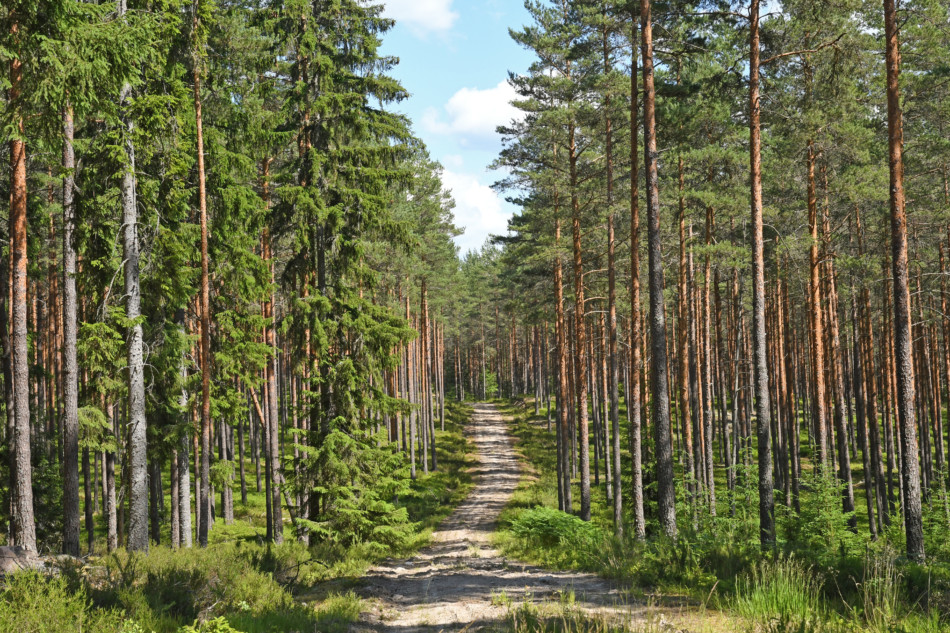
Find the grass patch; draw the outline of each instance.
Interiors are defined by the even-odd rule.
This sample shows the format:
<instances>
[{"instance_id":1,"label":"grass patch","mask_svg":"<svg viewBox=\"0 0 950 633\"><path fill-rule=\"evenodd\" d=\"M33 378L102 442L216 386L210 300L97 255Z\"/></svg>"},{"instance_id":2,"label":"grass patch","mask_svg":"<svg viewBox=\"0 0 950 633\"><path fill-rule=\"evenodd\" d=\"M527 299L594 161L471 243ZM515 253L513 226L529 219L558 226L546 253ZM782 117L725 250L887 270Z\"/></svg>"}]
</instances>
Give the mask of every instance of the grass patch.
<instances>
[{"instance_id":1,"label":"grass patch","mask_svg":"<svg viewBox=\"0 0 950 633\"><path fill-rule=\"evenodd\" d=\"M512 500L502 514L496 542L506 556L554 569L589 571L618 581L631 595L656 597L679 596L701 609L709 605L739 618L752 631L821 631L929 633L950 628L950 549L941 497L934 493L934 503L924 513L929 560L925 566L911 563L898 556L904 541L899 520L877 541L871 542L859 524L857 532L849 530L836 485L811 474L802 479L801 514L777 506L778 544L775 550L763 552L759 546L755 455L750 453L736 468L737 487L728 491L721 465L717 465L716 482L719 516L714 518L702 504L694 513L685 490L682 464L675 464L679 538L674 542L662 537L655 521L655 479L649 459L645 463L644 477L648 540L641 543L627 536L615 537L602 460L599 485L594 476L594 450L592 441L592 519L589 524L558 510L555 434L544 414L536 415L530 401L500 402L527 466ZM631 487L625 423L622 419L622 487L625 492ZM579 485L573 486L574 512L579 510ZM650 438L644 437L648 450L652 450ZM632 518L627 514L625 525L628 529Z\"/></svg>"},{"instance_id":2,"label":"grass patch","mask_svg":"<svg viewBox=\"0 0 950 633\"><path fill-rule=\"evenodd\" d=\"M346 546L327 540L307 546L296 540L288 521L282 546L264 543L265 497L255 491L253 463L247 464L248 504L241 504L239 490L235 490L235 522L228 526L219 518L209 532L209 548L175 549L153 544L148 554L130 554L122 550L104 555L103 541L97 544L98 555L91 556L83 566L64 562L58 576L52 577L30 572L11 575L0 589L0 632L39 633L282 633L292 631L343 633L357 620L364 605L351 588L372 564L387 556L408 556L429 542L432 531L467 495L473 484L474 446L464 435L464 427L471 415L471 407L447 401L445 431L435 431L439 470L418 476L397 504L406 509L410 520L410 537L397 545L362 542ZM168 539L168 525L162 538Z\"/></svg>"}]
</instances>

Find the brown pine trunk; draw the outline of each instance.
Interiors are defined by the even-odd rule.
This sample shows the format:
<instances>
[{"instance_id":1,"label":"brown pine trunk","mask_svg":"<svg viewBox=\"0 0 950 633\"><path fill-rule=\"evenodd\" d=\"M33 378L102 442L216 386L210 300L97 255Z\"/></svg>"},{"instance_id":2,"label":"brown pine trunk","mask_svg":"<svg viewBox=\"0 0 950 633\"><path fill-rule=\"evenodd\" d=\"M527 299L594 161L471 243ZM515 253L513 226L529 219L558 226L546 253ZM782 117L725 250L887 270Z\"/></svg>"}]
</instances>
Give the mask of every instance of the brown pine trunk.
<instances>
[{"instance_id":1,"label":"brown pine trunk","mask_svg":"<svg viewBox=\"0 0 950 633\"><path fill-rule=\"evenodd\" d=\"M210 377L210 357L211 353L210 336L210 291L208 249L207 205L200 86L199 53L197 48L194 52L193 69L193 91L196 127L198 194L201 241L200 311L200 364L202 389L200 411L201 457L200 482L201 511L198 524L198 540L201 547L207 547L211 516L211 495L210 478L211 442ZM193 7L193 29L198 30L199 0L195 0Z\"/></svg>"},{"instance_id":2,"label":"brown pine trunk","mask_svg":"<svg viewBox=\"0 0 950 633\"><path fill-rule=\"evenodd\" d=\"M765 273L762 205L760 105L759 88L759 58L760 54L759 27L759 0L752 0L750 8L750 61L749 65L750 149L751 203L752 229L753 308L754 388L756 407L758 450L758 473L760 540L763 547L772 546L775 541L770 424L769 386L765 324Z\"/></svg>"},{"instance_id":3,"label":"brown pine trunk","mask_svg":"<svg viewBox=\"0 0 950 633\"><path fill-rule=\"evenodd\" d=\"M810 326L809 331L811 345L812 379L814 387L814 394L812 399L814 426L817 432L817 463L820 469L827 470L829 462L829 451L827 435L827 421L826 416L827 404L826 387L824 379L825 360L824 355L824 333L820 283L820 268L817 201L815 171L815 151L813 141L809 140L807 152L807 201L811 241L809 255L810 266L809 291Z\"/></svg>"},{"instance_id":4,"label":"brown pine trunk","mask_svg":"<svg viewBox=\"0 0 950 633\"><path fill-rule=\"evenodd\" d=\"M853 513L855 508L854 494L848 443L847 422L845 418L845 402L844 365L842 357L838 319L838 304L833 255L830 251L830 229L826 201L823 222L823 239L826 251L825 256L826 287L828 299L826 307L830 332L830 355L831 373L835 399L834 420L837 442L838 475L842 485L842 508L845 513ZM856 516L852 515L849 519L849 528L856 530ZM827 196L827 177L824 164L822 172Z\"/></svg>"},{"instance_id":5,"label":"brown pine trunk","mask_svg":"<svg viewBox=\"0 0 950 633\"><path fill-rule=\"evenodd\" d=\"M416 478L416 444L417 426L416 422L417 414L416 409L411 406L415 404L414 346L414 342L409 342L406 347L406 361L405 365L406 369L406 388L407 400L410 405L410 410L408 414L409 420L409 439L410 475L412 480ZM410 311L410 301L408 289L405 300L405 318L407 322L411 327L412 321Z\"/></svg>"},{"instance_id":6,"label":"brown pine trunk","mask_svg":"<svg viewBox=\"0 0 950 633\"><path fill-rule=\"evenodd\" d=\"M871 316L870 291L866 283L862 286L860 323L861 327L861 349L864 378L865 397L867 402L866 413L868 421L868 434L870 457L876 488L876 503L878 515L883 528L890 526L890 510L881 449L880 428L877 411L877 383L874 358L874 337ZM863 232L860 217L860 210L856 208L855 215L859 252L860 256L864 257Z\"/></svg>"},{"instance_id":7,"label":"brown pine trunk","mask_svg":"<svg viewBox=\"0 0 950 633\"><path fill-rule=\"evenodd\" d=\"M609 403L608 417L610 422L611 438L608 448L612 445L613 462L607 464L608 479L612 478L613 516L616 536L622 536L623 530L620 449L619 408L619 371L617 339L616 276L615 234L613 200L613 147L611 109L611 95L609 91L604 96L606 155L606 203L608 211L607 223L608 257L608 281L607 352L609 366L607 392ZM605 14L605 20L603 30L603 62L605 75L609 75L611 67L608 32Z\"/></svg>"},{"instance_id":8,"label":"brown pine trunk","mask_svg":"<svg viewBox=\"0 0 950 633\"><path fill-rule=\"evenodd\" d=\"M690 355L688 330L688 305L686 235L684 180L684 165L682 157L678 157L678 184L679 190L678 207L679 255L677 309L678 320L676 334L677 339L678 385L679 389L678 400L678 417L681 428L684 446L682 456L685 460L684 475L691 505L695 505L695 486L694 445L690 391L689 359Z\"/></svg>"},{"instance_id":9,"label":"brown pine trunk","mask_svg":"<svg viewBox=\"0 0 950 633\"><path fill-rule=\"evenodd\" d=\"M27 197L26 152L23 120L19 104L22 75L22 63L19 57L12 56L10 70L9 104L12 105L17 136L10 140L10 164L11 168L9 228L11 267L11 285L10 298L12 317L12 355L13 412L7 411L12 433L9 439L10 453L12 543L33 551L37 549L34 517L31 460L31 442L29 376L27 270ZM11 28L12 39L18 44L19 27L14 18Z\"/></svg>"},{"instance_id":10,"label":"brown pine trunk","mask_svg":"<svg viewBox=\"0 0 950 633\"><path fill-rule=\"evenodd\" d=\"M581 505L580 516L585 522L591 519L590 459L588 407L587 342L587 330L585 320L586 309L581 239L579 178L575 123L571 122L569 129L569 157L572 213L573 263L575 298L576 376L576 388L578 404L578 417L580 485Z\"/></svg>"},{"instance_id":11,"label":"brown pine trunk","mask_svg":"<svg viewBox=\"0 0 950 633\"><path fill-rule=\"evenodd\" d=\"M630 209L630 292L631 314L629 332L629 350L628 391L627 414L630 425L630 441L634 535L639 540L644 540L646 536L643 504L641 390L641 313L639 251L640 237L639 201L638 118L637 65L637 20L634 14L631 21L631 61L630 150L631 174Z\"/></svg>"},{"instance_id":12,"label":"brown pine trunk","mask_svg":"<svg viewBox=\"0 0 950 633\"><path fill-rule=\"evenodd\" d=\"M711 248L714 225L714 207L708 206L706 210L706 230L705 237L707 249L704 265L704 284L702 298L702 341L704 358L702 384L704 394L703 398L705 450L706 480L708 499L711 516L716 516L716 501L714 471L713 429L713 374L712 370L713 360L713 350L711 342L711 305L710 301L711 261L708 249Z\"/></svg>"},{"instance_id":13,"label":"brown pine trunk","mask_svg":"<svg viewBox=\"0 0 950 633\"><path fill-rule=\"evenodd\" d=\"M922 561L925 555L923 536L920 476L914 406L915 391L911 342L911 319L908 271L907 226L903 181L903 138L899 83L900 61L896 0L883 0L885 28L890 187L890 194L894 311L894 350L897 385L897 409L903 461L902 473L905 494L904 509L907 557Z\"/></svg>"},{"instance_id":14,"label":"brown pine trunk","mask_svg":"<svg viewBox=\"0 0 950 633\"><path fill-rule=\"evenodd\" d=\"M568 439L570 435L568 413L570 398L568 384L567 345L566 322L564 312L563 281L563 272L560 254L558 250L561 232L559 194L555 189L555 242L554 275L557 359L558 403L557 411L559 434L558 458L561 488L560 498L562 511L573 512L571 480L568 451Z\"/></svg>"},{"instance_id":15,"label":"brown pine trunk","mask_svg":"<svg viewBox=\"0 0 950 633\"><path fill-rule=\"evenodd\" d=\"M275 337L276 319L274 312L274 297L271 289L262 307L263 316L265 320L264 333L264 342L269 351L265 371L266 404L267 402L266 421L261 422L268 424L268 437L277 438L279 434L278 394L277 383L277 349ZM270 492L271 518L271 533L275 543L283 543L283 525L280 498L280 484L282 480L280 468L280 443L272 440L268 446L266 465L271 483ZM268 267L270 278L270 285L273 289L275 281L273 256L269 228L265 226L261 235L262 256ZM265 204L269 209L269 169L272 159L268 157L262 161L261 180L261 195Z\"/></svg>"}]
</instances>

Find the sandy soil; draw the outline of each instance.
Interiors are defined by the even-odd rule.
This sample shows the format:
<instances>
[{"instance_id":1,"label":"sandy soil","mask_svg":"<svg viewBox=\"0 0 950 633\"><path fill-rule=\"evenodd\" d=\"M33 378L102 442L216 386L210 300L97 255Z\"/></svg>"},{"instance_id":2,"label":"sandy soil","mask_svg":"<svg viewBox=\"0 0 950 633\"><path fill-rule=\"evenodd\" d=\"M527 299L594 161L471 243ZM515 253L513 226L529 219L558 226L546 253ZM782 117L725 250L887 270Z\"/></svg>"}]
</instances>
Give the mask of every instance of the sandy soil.
<instances>
[{"instance_id":1,"label":"sandy soil","mask_svg":"<svg viewBox=\"0 0 950 633\"><path fill-rule=\"evenodd\" d=\"M470 431L479 454L475 489L434 534L432 544L409 560L392 560L370 569L359 592L372 606L364 614L358 627L362 630L426 632L476 630L504 618L511 607L527 602L550 605L572 592L579 608L617 618L650 623L655 630L681 630L682 622L677 626L666 625L666 616L656 608L629 603L617 588L601 578L590 574L553 572L504 558L492 547L491 536L498 516L509 500L519 481L520 465L504 420L492 404L477 404Z\"/></svg>"}]
</instances>

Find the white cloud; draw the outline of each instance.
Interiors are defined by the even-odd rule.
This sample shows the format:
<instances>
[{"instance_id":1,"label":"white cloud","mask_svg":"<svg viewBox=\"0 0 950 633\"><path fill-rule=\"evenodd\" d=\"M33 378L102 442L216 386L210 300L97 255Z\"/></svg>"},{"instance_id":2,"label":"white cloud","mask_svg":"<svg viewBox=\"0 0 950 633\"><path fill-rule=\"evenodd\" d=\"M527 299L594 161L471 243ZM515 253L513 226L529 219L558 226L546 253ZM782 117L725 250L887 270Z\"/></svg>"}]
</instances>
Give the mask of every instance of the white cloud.
<instances>
[{"instance_id":1,"label":"white cloud","mask_svg":"<svg viewBox=\"0 0 950 633\"><path fill-rule=\"evenodd\" d=\"M428 108L422 118L422 126L428 131L436 134L457 136L463 145L472 140L481 140L494 139L496 128L520 117L522 113L510 102L518 96L507 81L503 81L494 87L482 90L475 88L462 88L454 94L440 111L434 108Z\"/></svg>"},{"instance_id":2,"label":"white cloud","mask_svg":"<svg viewBox=\"0 0 950 633\"><path fill-rule=\"evenodd\" d=\"M400 24L404 24L418 36L425 36L431 33L445 33L449 32L460 15L451 9L453 0L385 0L384 16L395 20Z\"/></svg>"},{"instance_id":3,"label":"white cloud","mask_svg":"<svg viewBox=\"0 0 950 633\"><path fill-rule=\"evenodd\" d=\"M479 182L477 178L470 174L443 170L442 179L445 189L450 191L456 204L454 211L456 225L464 228L464 233L455 240L462 252L479 249L490 234L505 234L510 213L504 209L502 200L492 188Z\"/></svg>"},{"instance_id":4,"label":"white cloud","mask_svg":"<svg viewBox=\"0 0 950 633\"><path fill-rule=\"evenodd\" d=\"M443 156L440 162L446 167L457 169L462 168L464 164L464 157L460 154L450 154Z\"/></svg>"}]
</instances>

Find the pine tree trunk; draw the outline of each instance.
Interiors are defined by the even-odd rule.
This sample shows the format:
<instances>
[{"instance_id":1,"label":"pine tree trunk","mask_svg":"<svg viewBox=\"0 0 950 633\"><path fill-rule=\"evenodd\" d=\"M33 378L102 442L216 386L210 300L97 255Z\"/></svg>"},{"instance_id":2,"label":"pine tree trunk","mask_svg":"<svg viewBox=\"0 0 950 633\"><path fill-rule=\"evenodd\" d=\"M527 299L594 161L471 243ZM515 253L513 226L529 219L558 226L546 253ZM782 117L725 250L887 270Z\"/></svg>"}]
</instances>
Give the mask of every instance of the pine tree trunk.
<instances>
[{"instance_id":1,"label":"pine tree trunk","mask_svg":"<svg viewBox=\"0 0 950 633\"><path fill-rule=\"evenodd\" d=\"M830 354L832 380L835 398L834 419L837 441L838 474L842 485L842 508L845 513L853 513L855 509L854 494L848 442L847 422L845 418L845 402L844 365L842 357L838 317L838 301L832 253L826 252L826 285L828 298L827 311L831 345ZM826 249L830 248L830 229L826 210L823 220L823 237ZM856 529L856 516L852 515L849 520L850 529ZM824 175L824 165L822 170Z\"/></svg>"},{"instance_id":2,"label":"pine tree trunk","mask_svg":"<svg viewBox=\"0 0 950 633\"><path fill-rule=\"evenodd\" d=\"M654 73L651 10L651 0L641 0L642 65L644 104L644 157L648 219L650 315L651 320L653 429L656 443L658 514L661 527L667 536L675 539L677 534L675 507L673 462L670 429L669 390L666 323L663 293L663 273L659 209Z\"/></svg>"},{"instance_id":3,"label":"pine tree trunk","mask_svg":"<svg viewBox=\"0 0 950 633\"><path fill-rule=\"evenodd\" d=\"M630 425L630 444L632 479L632 494L634 529L635 538L642 541L646 536L643 503L641 389L641 334L642 326L641 313L639 252L640 242L638 140L639 142L637 75L637 15L631 15L631 59L630 152L631 174L630 209L630 293L631 313L629 333L629 350L628 391L630 395L627 405L627 414Z\"/></svg>"},{"instance_id":4,"label":"pine tree trunk","mask_svg":"<svg viewBox=\"0 0 950 633\"><path fill-rule=\"evenodd\" d=\"M925 555L923 536L920 475L918 459L918 446L914 407L915 391L911 342L911 319L908 271L907 226L903 180L903 138L899 83L900 61L896 0L883 0L886 49L886 77L888 120L891 223L894 313L894 353L896 365L898 419L902 453L902 475L905 494L904 511L907 557L916 560L923 560Z\"/></svg>"},{"instance_id":5,"label":"pine tree trunk","mask_svg":"<svg viewBox=\"0 0 950 633\"><path fill-rule=\"evenodd\" d=\"M765 316L765 273L762 204L760 108L759 85L759 0L752 0L750 8L750 61L749 65L750 153L752 236L754 373L758 450L758 473L760 540L763 547L771 546L775 543L774 510L770 432L770 411Z\"/></svg>"},{"instance_id":6,"label":"pine tree trunk","mask_svg":"<svg viewBox=\"0 0 950 633\"><path fill-rule=\"evenodd\" d=\"M117 549L120 540L118 532L120 523L118 514L115 467L116 453L112 451L105 451L105 470L103 474L103 478L106 485L105 506L105 511L107 519L107 551L111 552ZM113 437L118 441L119 433L111 403L107 403L103 396L103 406L108 424L113 433Z\"/></svg>"},{"instance_id":7,"label":"pine tree trunk","mask_svg":"<svg viewBox=\"0 0 950 633\"><path fill-rule=\"evenodd\" d=\"M92 484L90 480L90 456L88 447L82 448L82 469L84 493L85 520L85 524L87 536L87 552L92 553L94 545L94 530L95 532L92 498Z\"/></svg>"},{"instance_id":8,"label":"pine tree trunk","mask_svg":"<svg viewBox=\"0 0 950 633\"><path fill-rule=\"evenodd\" d=\"M677 294L676 354L678 375L678 415L684 447L682 455L685 460L683 475L691 507L695 505L695 482L694 445L690 391L689 357L691 357L687 332L689 326L687 317L688 309L686 235L684 184L684 166L682 156L677 160L678 180L678 224L679 246Z\"/></svg>"},{"instance_id":9,"label":"pine tree trunk","mask_svg":"<svg viewBox=\"0 0 950 633\"><path fill-rule=\"evenodd\" d=\"M26 152L23 119L19 104L22 76L22 62L18 56L13 56L10 63L9 103L12 107L17 137L10 139L10 203L9 224L11 285L10 298L12 317L12 409L7 412L12 433L9 437L10 454L12 543L33 551L37 550L33 502L31 458L31 442L29 376L27 272L28 239L27 232L27 195ZM15 20L11 26L12 40L19 42L19 26Z\"/></svg>"},{"instance_id":10,"label":"pine tree trunk","mask_svg":"<svg viewBox=\"0 0 950 633\"><path fill-rule=\"evenodd\" d=\"M585 320L586 310L584 286L583 258L581 240L580 195L576 138L577 130L575 121L570 121L569 126L569 140L568 153L571 193L573 262L575 302L576 375L576 388L578 407L578 415L580 486L581 503L580 516L582 520L589 521L591 516L590 464L587 357L587 329Z\"/></svg>"},{"instance_id":11,"label":"pine tree trunk","mask_svg":"<svg viewBox=\"0 0 950 633\"><path fill-rule=\"evenodd\" d=\"M807 203L811 238L809 260L810 264L809 303L811 325L809 332L811 344L812 378L814 386L813 408L814 424L817 431L818 458L817 464L820 470L827 470L829 462L829 451L826 413L827 401L824 371L825 365L823 316L821 302L820 277L821 261L819 255L818 213L815 174L815 151L813 141L809 140L807 152Z\"/></svg>"},{"instance_id":12,"label":"pine tree trunk","mask_svg":"<svg viewBox=\"0 0 950 633\"><path fill-rule=\"evenodd\" d=\"M198 524L198 545L205 548L208 544L208 534L212 518L212 506L210 478L211 446L210 371L211 360L210 329L211 318L210 311L210 287L209 274L207 204L203 136L198 42L195 40L193 55L193 93L196 122L196 140L199 214L201 238L201 269L199 299L200 327L200 365L202 386L200 412L201 458L199 491L201 509ZM195 0L193 7L193 30L198 30L200 4L199 0Z\"/></svg>"},{"instance_id":13,"label":"pine tree trunk","mask_svg":"<svg viewBox=\"0 0 950 633\"><path fill-rule=\"evenodd\" d=\"M864 481L869 529L872 540L876 540L878 532L875 516L875 497L876 489L875 474L871 467L870 448L868 439L867 410L864 388L864 382L862 359L858 338L859 334L856 330L852 352L852 366L856 408L856 422L863 463ZM859 323L855 294L852 289L852 317L855 324Z\"/></svg>"},{"instance_id":14,"label":"pine tree trunk","mask_svg":"<svg viewBox=\"0 0 950 633\"><path fill-rule=\"evenodd\" d=\"M79 432L78 409L77 320L76 284L75 211L73 201L75 157L73 146L74 129L72 108L68 105L63 112L63 134L64 140L62 161L64 172L62 204L63 212L63 352L64 373L63 378L63 418L64 526L63 553L78 557L80 545L78 470Z\"/></svg>"},{"instance_id":15,"label":"pine tree trunk","mask_svg":"<svg viewBox=\"0 0 950 633\"><path fill-rule=\"evenodd\" d=\"M180 483L180 478L178 470L178 453L177 449L173 449L170 458L170 537L172 549L181 547L181 542L180 493L179 489Z\"/></svg>"},{"instance_id":16,"label":"pine tree trunk","mask_svg":"<svg viewBox=\"0 0 950 633\"><path fill-rule=\"evenodd\" d=\"M121 194L123 214L123 240L125 271L126 317L131 324L128 334L129 413L129 509L128 550L133 551L147 551L149 544L148 525L147 424L145 414L143 331L141 323L139 268L140 251L138 235L138 215L137 211L134 146L132 140L135 125L126 113L123 118L126 161L121 184ZM123 86L120 102L127 108L132 86L127 84ZM119 0L119 16L123 20L126 10L126 0Z\"/></svg>"},{"instance_id":17,"label":"pine tree trunk","mask_svg":"<svg viewBox=\"0 0 950 633\"><path fill-rule=\"evenodd\" d=\"M710 298L711 264L710 256L707 249L704 266L704 284L702 298L702 341L704 358L702 383L704 395L703 400L704 405L703 409L705 449L706 481L710 515L716 517L716 502L714 472L713 428L713 376L712 372L713 356L713 351L711 343L711 309ZM711 248L714 222L714 209L709 205L706 210L706 227L705 240L707 248Z\"/></svg>"},{"instance_id":18,"label":"pine tree trunk","mask_svg":"<svg viewBox=\"0 0 950 633\"><path fill-rule=\"evenodd\" d=\"M559 200L557 191L555 191L555 248L554 277L557 354L558 405L557 409L559 434L558 459L561 487L561 509L566 512L572 512L573 506L568 451L568 440L570 433L568 415L569 404L567 350L566 321L564 313L563 280L563 269L558 249L560 240L561 228L559 213Z\"/></svg>"},{"instance_id":19,"label":"pine tree trunk","mask_svg":"<svg viewBox=\"0 0 950 633\"><path fill-rule=\"evenodd\" d=\"M191 487L189 457L191 438L191 432L183 432L176 453L178 464L177 474L179 479L177 488L179 496L179 525L180 547L192 548ZM184 418L183 422L187 422L188 393L185 386L188 374L185 357L183 353L180 363L179 373L181 377L182 387L179 397L179 406ZM184 310L179 310L176 314L176 321L184 336Z\"/></svg>"}]
</instances>

